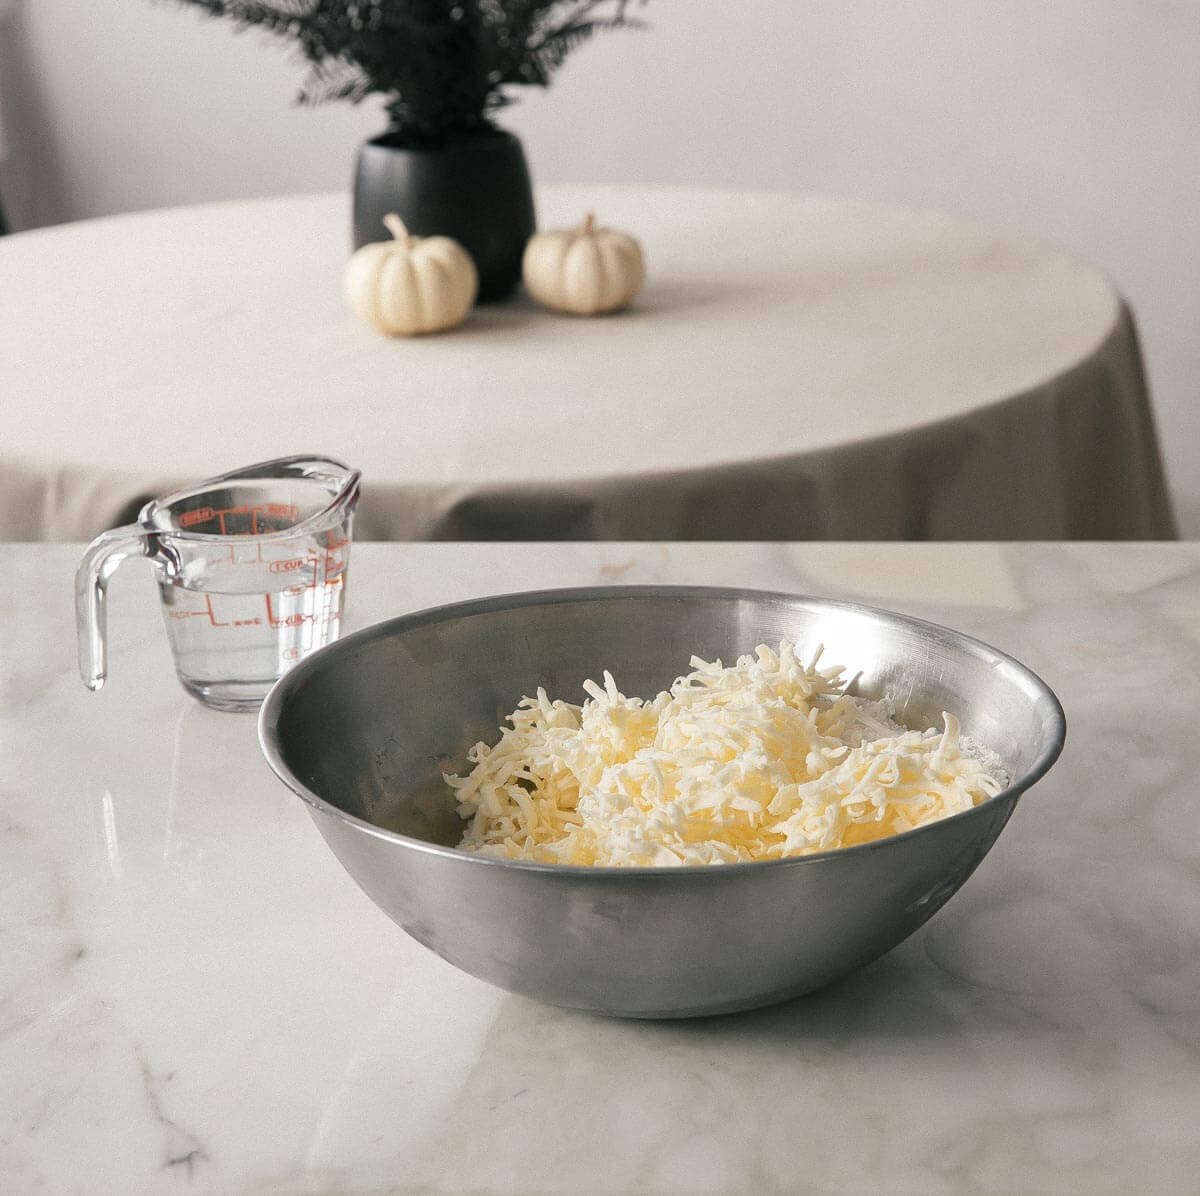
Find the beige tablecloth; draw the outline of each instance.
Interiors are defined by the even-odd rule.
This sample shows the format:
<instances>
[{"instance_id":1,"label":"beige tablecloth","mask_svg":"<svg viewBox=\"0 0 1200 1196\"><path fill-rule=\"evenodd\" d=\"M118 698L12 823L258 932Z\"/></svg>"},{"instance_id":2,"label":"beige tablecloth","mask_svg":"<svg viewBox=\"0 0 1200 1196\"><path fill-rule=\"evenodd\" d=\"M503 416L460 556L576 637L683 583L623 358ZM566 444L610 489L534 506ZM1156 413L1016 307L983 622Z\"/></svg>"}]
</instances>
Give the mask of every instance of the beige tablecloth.
<instances>
[{"instance_id":1,"label":"beige tablecloth","mask_svg":"<svg viewBox=\"0 0 1200 1196\"><path fill-rule=\"evenodd\" d=\"M630 312L588 321L549 314L524 299L478 309L461 330L433 338L386 340L347 311L339 287L349 240L345 197L280 198L138 214L22 234L0 242L0 540L82 539L132 517L145 498L241 464L295 452L333 454L365 471L359 537L428 539L1159 538L1175 534L1132 317L1112 285L1095 269L1034 240L943 215L820 196L661 188L546 187L538 196L542 227L575 221L588 208L643 239L650 281Z\"/></svg>"}]
</instances>

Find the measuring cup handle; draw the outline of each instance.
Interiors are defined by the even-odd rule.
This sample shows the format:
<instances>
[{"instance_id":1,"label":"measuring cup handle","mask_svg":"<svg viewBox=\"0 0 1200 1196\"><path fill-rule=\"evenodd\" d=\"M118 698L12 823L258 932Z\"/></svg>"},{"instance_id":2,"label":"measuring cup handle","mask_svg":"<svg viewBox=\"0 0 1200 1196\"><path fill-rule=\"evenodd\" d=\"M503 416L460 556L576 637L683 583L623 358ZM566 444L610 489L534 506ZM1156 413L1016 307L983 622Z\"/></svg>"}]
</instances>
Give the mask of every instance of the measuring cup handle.
<instances>
[{"instance_id":1,"label":"measuring cup handle","mask_svg":"<svg viewBox=\"0 0 1200 1196\"><path fill-rule=\"evenodd\" d=\"M146 533L140 525L134 524L105 532L90 544L76 573L76 615L80 677L93 692L101 688L107 676L107 629L106 606L108 582L114 572L124 561L133 556L154 554Z\"/></svg>"}]
</instances>

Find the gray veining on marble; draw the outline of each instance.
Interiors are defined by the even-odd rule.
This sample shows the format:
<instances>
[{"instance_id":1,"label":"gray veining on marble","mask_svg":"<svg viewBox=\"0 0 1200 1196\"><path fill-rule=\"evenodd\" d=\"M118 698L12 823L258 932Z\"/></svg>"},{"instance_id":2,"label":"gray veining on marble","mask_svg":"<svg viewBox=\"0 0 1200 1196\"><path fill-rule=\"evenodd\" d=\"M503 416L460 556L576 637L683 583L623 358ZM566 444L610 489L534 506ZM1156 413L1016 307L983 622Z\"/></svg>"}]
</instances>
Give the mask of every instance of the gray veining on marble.
<instances>
[{"instance_id":1,"label":"gray veining on marble","mask_svg":"<svg viewBox=\"0 0 1200 1196\"><path fill-rule=\"evenodd\" d=\"M56 546L10 546L7 608L0 639L0 1193L605 1193L609 1192L1050 1193L1197 1192L1200 1155L1200 547L1189 545L358 545L348 599L352 626L446 600L547 585L660 581L747 585L852 597L951 624L1015 654L1044 676L1063 698L1071 727L1062 761L1022 802L995 848L961 892L921 931L876 964L816 995L757 1013L678 1024L613 1022L541 1006L466 977L404 936L345 877L297 802L261 763L252 719L202 710L174 683L151 580L132 567L113 582L111 683L95 696L75 676L70 580L78 550Z\"/></svg>"}]
</instances>

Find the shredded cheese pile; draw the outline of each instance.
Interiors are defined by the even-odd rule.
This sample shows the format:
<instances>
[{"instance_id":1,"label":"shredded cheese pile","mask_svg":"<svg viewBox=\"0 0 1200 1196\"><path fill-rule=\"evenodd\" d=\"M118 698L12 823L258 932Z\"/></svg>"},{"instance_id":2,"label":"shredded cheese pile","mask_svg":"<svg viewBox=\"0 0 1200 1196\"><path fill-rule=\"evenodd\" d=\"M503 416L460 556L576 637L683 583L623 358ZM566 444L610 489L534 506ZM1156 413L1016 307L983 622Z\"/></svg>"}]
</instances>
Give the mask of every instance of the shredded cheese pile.
<instances>
[{"instance_id":1,"label":"shredded cheese pile","mask_svg":"<svg viewBox=\"0 0 1200 1196\"><path fill-rule=\"evenodd\" d=\"M961 742L956 718L944 712L944 730L907 731L890 721L884 705L848 696L841 666L818 668L821 648L806 666L787 641L776 652L763 645L730 667L692 657L692 672L650 701L622 696L608 671L602 687L585 681L588 698L581 707L549 698L543 689L521 701L494 747L481 742L471 748L469 775L444 777L455 791L460 815L469 822L461 847L487 855L556 864L619 866L667 866L763 860L800 855L883 838L972 807L1008 783L994 756Z\"/></svg>"}]
</instances>

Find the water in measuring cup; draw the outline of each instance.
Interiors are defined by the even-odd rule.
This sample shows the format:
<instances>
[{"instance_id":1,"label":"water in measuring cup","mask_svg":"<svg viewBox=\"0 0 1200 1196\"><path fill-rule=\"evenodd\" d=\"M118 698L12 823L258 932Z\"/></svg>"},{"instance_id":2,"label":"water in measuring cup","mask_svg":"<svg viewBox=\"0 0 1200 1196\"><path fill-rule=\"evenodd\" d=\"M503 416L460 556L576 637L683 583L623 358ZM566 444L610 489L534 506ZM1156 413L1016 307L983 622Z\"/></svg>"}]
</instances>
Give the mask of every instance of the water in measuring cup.
<instances>
[{"instance_id":1,"label":"water in measuring cup","mask_svg":"<svg viewBox=\"0 0 1200 1196\"><path fill-rule=\"evenodd\" d=\"M315 562L307 576L278 571L278 561L274 573L266 562L260 567L244 565L205 577L204 588L190 587L185 580L159 581L164 618L178 676L185 688L210 706L231 710L255 708L278 678L302 657L338 637L343 612L346 574L344 567L331 577Z\"/></svg>"}]
</instances>

